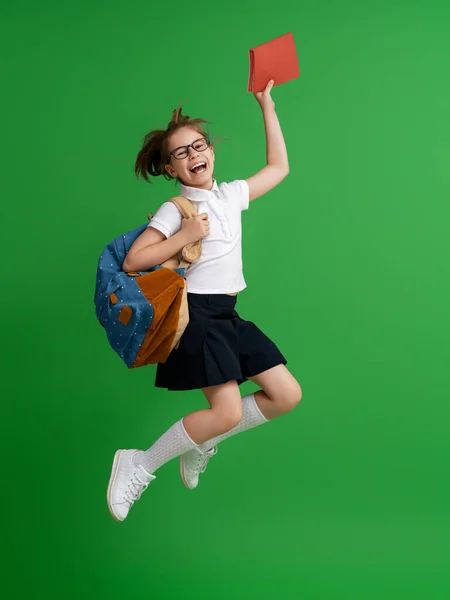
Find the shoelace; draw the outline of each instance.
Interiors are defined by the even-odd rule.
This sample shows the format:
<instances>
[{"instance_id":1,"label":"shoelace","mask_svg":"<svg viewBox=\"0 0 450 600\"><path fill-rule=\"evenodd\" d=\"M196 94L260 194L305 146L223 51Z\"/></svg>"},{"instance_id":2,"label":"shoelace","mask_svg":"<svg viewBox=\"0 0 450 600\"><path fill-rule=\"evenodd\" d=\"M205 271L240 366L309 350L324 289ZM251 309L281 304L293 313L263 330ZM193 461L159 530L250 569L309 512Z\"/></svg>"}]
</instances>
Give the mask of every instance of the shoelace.
<instances>
[{"instance_id":1,"label":"shoelace","mask_svg":"<svg viewBox=\"0 0 450 600\"><path fill-rule=\"evenodd\" d=\"M217 454L218 450L217 446L216 446L202 455L199 454L198 459L197 470L198 468L199 473L202 473L206 471L207 465L209 461L213 456Z\"/></svg>"},{"instance_id":2,"label":"shoelace","mask_svg":"<svg viewBox=\"0 0 450 600\"><path fill-rule=\"evenodd\" d=\"M131 478L131 482L126 491L125 490L124 500L130 503L131 505L140 498L141 494L145 491L148 485L140 480L136 472L135 472Z\"/></svg>"}]
</instances>

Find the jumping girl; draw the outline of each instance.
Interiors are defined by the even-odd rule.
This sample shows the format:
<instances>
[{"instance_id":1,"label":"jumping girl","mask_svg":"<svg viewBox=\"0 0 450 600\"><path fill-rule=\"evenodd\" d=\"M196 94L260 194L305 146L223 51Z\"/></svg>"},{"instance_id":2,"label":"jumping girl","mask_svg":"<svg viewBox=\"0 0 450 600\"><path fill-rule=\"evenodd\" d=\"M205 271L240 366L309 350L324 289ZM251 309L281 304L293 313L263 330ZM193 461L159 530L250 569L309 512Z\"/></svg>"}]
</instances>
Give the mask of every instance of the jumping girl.
<instances>
[{"instance_id":1,"label":"jumping girl","mask_svg":"<svg viewBox=\"0 0 450 600\"><path fill-rule=\"evenodd\" d=\"M274 81L270 81L264 91L254 95L262 110L266 134L267 166L248 179L218 184L213 177L215 154L207 135L200 126L207 121L182 116L181 109L174 111L167 129L150 132L145 138L135 164L135 175L144 178L162 176L180 181L180 194L190 200L199 213L197 217L183 220L177 208L171 201L164 203L131 248L123 264L123 271L145 271L163 262L180 251L185 245L202 239L203 248L200 260L189 268L186 274L190 320L178 348L171 353L166 363L158 365L155 386L171 390L201 389L210 407L189 414L172 426L147 450L118 450L115 454L107 494L108 507L114 519L123 521L134 503L155 477L154 473L165 463L179 456L182 481L188 489L194 489L210 458L216 453L218 443L233 435L250 429L291 411L301 401L301 390L299 384L286 368L286 361L274 343L251 322L241 319L235 310L237 294L246 288L242 269L241 212L249 208L249 203L276 187L289 173L287 151L271 93ZM242 398L238 386L247 380L254 382L261 389Z\"/></svg>"}]
</instances>

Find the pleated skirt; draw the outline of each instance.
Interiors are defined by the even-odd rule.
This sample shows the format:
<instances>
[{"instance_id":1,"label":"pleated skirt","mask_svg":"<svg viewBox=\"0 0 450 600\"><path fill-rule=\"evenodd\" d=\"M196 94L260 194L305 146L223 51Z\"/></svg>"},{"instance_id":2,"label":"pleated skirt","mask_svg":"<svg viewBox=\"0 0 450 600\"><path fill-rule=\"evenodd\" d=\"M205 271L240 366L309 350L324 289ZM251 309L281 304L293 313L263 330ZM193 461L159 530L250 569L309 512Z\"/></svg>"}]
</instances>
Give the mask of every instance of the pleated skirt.
<instances>
[{"instance_id":1,"label":"pleated skirt","mask_svg":"<svg viewBox=\"0 0 450 600\"><path fill-rule=\"evenodd\" d=\"M225 383L231 381L236 381L240 385L248 379L280 364L288 363L277 347L253 322L243 320L236 311L237 296L231 296L224 294L188 294L188 301L190 320L177 349L173 350L166 362L157 366L155 386L174 391L200 389Z\"/></svg>"}]
</instances>

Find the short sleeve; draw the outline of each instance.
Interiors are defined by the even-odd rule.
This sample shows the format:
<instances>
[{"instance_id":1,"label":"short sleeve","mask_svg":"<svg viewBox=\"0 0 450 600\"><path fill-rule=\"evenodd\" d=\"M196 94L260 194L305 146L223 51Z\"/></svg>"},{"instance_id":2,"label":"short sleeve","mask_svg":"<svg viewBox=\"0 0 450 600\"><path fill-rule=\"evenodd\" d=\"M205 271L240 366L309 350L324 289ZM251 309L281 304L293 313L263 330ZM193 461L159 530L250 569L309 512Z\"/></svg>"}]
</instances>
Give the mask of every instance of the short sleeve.
<instances>
[{"instance_id":1,"label":"short sleeve","mask_svg":"<svg viewBox=\"0 0 450 600\"><path fill-rule=\"evenodd\" d=\"M239 203L241 207L241 210L248 210L250 203L250 189L245 179L238 179L229 184L234 187L233 191L239 198Z\"/></svg>"},{"instance_id":2,"label":"short sleeve","mask_svg":"<svg viewBox=\"0 0 450 600\"><path fill-rule=\"evenodd\" d=\"M149 223L148 227L152 227L163 233L168 238L172 236L181 229L182 221L182 217L178 209L174 203L170 202L165 202L158 210Z\"/></svg>"},{"instance_id":3,"label":"short sleeve","mask_svg":"<svg viewBox=\"0 0 450 600\"><path fill-rule=\"evenodd\" d=\"M232 196L238 203L242 212L249 208L250 198L249 186L246 180L237 180L224 184L226 187L226 195Z\"/></svg>"}]
</instances>

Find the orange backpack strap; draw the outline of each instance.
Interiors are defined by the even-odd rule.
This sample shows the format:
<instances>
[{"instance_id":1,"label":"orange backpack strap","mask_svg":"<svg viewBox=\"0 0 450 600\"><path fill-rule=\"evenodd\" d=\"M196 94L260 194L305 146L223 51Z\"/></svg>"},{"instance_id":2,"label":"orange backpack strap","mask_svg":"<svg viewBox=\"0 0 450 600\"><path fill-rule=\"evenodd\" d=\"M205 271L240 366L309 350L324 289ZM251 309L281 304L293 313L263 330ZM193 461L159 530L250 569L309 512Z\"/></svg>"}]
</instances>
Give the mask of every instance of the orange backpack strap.
<instances>
[{"instance_id":1,"label":"orange backpack strap","mask_svg":"<svg viewBox=\"0 0 450 600\"><path fill-rule=\"evenodd\" d=\"M199 260L202 252L202 240L198 240L197 242L190 243L183 248L181 253L183 259L179 266L186 266ZM184 219L192 218L199 214L191 202L186 197L178 196L169 200L176 205L181 214Z\"/></svg>"}]
</instances>

